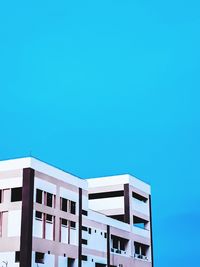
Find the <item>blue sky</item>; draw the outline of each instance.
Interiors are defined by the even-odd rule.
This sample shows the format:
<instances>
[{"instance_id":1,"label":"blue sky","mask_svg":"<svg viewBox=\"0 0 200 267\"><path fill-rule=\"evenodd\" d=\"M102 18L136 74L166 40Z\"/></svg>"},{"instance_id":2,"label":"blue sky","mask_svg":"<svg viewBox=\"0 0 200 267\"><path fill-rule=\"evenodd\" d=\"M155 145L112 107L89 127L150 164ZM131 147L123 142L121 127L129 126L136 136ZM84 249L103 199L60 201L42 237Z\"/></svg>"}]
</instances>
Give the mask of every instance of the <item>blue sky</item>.
<instances>
[{"instance_id":1,"label":"blue sky","mask_svg":"<svg viewBox=\"0 0 200 267\"><path fill-rule=\"evenodd\" d=\"M152 187L154 234L155 267L199 266L199 243L200 199L199 162L200 110L199 106L200 88L200 2L195 0L182 1L178 0L160 1L118 1L36 1L3 1L0 5L0 124L0 159L32 155L84 178L89 177L127 173L135 175L150 183Z\"/></svg>"}]
</instances>

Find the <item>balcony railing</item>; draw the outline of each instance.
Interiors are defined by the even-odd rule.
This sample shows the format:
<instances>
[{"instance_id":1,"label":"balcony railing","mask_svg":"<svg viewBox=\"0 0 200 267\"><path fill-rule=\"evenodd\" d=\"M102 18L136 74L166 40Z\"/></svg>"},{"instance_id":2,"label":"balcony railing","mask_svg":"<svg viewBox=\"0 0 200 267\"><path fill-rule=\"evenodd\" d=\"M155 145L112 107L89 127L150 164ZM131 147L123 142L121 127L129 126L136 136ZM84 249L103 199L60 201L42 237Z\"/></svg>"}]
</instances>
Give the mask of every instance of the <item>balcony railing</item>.
<instances>
[{"instance_id":1,"label":"balcony railing","mask_svg":"<svg viewBox=\"0 0 200 267\"><path fill-rule=\"evenodd\" d=\"M135 253L134 256L134 258L142 260L148 261L148 257L144 255L138 254Z\"/></svg>"},{"instance_id":2,"label":"balcony railing","mask_svg":"<svg viewBox=\"0 0 200 267\"><path fill-rule=\"evenodd\" d=\"M119 249L111 248L111 252L118 254L125 255L127 255L127 252Z\"/></svg>"}]
</instances>

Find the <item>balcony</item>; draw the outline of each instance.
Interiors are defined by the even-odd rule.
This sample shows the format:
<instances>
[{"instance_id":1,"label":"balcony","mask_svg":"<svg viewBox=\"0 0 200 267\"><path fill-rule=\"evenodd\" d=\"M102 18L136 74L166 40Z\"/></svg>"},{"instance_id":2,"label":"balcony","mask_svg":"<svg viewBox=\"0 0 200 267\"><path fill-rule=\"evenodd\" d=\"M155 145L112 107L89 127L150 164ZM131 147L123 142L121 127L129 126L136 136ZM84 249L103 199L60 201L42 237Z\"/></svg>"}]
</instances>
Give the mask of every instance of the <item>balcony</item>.
<instances>
[{"instance_id":1,"label":"balcony","mask_svg":"<svg viewBox=\"0 0 200 267\"><path fill-rule=\"evenodd\" d=\"M146 229L141 228L136 226L133 226L133 233L141 236L146 238L150 238L150 231Z\"/></svg>"},{"instance_id":2,"label":"balcony","mask_svg":"<svg viewBox=\"0 0 200 267\"><path fill-rule=\"evenodd\" d=\"M137 211L146 215L149 216L149 207L148 202L146 202L139 200L135 198L132 198L132 206L133 210Z\"/></svg>"}]
</instances>

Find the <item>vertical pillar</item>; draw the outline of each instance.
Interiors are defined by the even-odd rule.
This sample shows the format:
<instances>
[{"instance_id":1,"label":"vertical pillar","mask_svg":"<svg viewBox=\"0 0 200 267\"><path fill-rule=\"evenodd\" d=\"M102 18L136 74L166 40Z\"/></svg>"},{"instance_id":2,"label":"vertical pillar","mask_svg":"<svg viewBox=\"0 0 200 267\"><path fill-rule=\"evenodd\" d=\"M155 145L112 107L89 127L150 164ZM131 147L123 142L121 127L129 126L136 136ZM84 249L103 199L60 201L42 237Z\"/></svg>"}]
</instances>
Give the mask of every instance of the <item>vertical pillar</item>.
<instances>
[{"instance_id":1,"label":"vertical pillar","mask_svg":"<svg viewBox=\"0 0 200 267\"><path fill-rule=\"evenodd\" d=\"M110 227L111 226L107 225L107 267L110 267Z\"/></svg>"},{"instance_id":2,"label":"vertical pillar","mask_svg":"<svg viewBox=\"0 0 200 267\"><path fill-rule=\"evenodd\" d=\"M128 224L130 224L130 204L129 189L129 184L124 184L124 222Z\"/></svg>"},{"instance_id":3,"label":"vertical pillar","mask_svg":"<svg viewBox=\"0 0 200 267\"><path fill-rule=\"evenodd\" d=\"M79 188L79 220L78 237L79 235L78 242L79 242L78 245L78 267L81 267L82 265L82 188Z\"/></svg>"},{"instance_id":4,"label":"vertical pillar","mask_svg":"<svg viewBox=\"0 0 200 267\"><path fill-rule=\"evenodd\" d=\"M153 250L153 234L152 230L153 232L152 221L152 208L151 199L151 195L149 195L149 204L150 218L150 230L151 244L151 255L152 267L154 267L154 263Z\"/></svg>"},{"instance_id":5,"label":"vertical pillar","mask_svg":"<svg viewBox=\"0 0 200 267\"><path fill-rule=\"evenodd\" d=\"M34 170L30 168L27 168L23 169L23 177L22 198L22 211L21 228L20 249L20 267L31 267L32 255L32 237L33 215L33 206L34 184Z\"/></svg>"}]
</instances>

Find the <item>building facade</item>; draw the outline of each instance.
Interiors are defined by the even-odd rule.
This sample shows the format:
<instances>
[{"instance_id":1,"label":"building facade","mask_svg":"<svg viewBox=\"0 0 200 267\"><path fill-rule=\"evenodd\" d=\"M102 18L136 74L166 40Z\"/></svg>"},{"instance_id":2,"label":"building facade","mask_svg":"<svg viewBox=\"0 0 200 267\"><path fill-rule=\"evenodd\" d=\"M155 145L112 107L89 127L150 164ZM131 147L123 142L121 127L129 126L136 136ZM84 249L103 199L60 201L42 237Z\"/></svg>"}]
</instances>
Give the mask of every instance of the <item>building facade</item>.
<instances>
[{"instance_id":1,"label":"building facade","mask_svg":"<svg viewBox=\"0 0 200 267\"><path fill-rule=\"evenodd\" d=\"M12 160L0 161L0 266L7 267L94 267L153 267L153 253L151 207L151 194L149 185L136 178L129 175L122 175L98 178L82 179L47 164L34 158L21 158Z\"/></svg>"}]
</instances>

